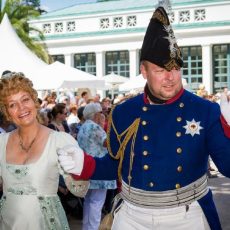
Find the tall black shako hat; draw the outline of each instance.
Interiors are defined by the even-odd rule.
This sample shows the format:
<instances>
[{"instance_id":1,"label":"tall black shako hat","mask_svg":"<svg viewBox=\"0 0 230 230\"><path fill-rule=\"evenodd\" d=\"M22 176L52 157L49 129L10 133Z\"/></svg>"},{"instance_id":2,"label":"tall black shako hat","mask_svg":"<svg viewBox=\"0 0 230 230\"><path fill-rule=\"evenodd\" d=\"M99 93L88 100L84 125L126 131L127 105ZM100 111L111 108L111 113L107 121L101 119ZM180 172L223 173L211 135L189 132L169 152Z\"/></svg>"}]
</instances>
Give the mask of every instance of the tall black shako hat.
<instances>
[{"instance_id":1,"label":"tall black shako hat","mask_svg":"<svg viewBox=\"0 0 230 230\"><path fill-rule=\"evenodd\" d=\"M176 39L169 20L167 13L163 7L158 7L153 14L147 29L142 46L141 53L140 62L145 60L157 65L169 71L174 68L179 70L183 66L183 62L181 52L176 42Z\"/></svg>"}]
</instances>

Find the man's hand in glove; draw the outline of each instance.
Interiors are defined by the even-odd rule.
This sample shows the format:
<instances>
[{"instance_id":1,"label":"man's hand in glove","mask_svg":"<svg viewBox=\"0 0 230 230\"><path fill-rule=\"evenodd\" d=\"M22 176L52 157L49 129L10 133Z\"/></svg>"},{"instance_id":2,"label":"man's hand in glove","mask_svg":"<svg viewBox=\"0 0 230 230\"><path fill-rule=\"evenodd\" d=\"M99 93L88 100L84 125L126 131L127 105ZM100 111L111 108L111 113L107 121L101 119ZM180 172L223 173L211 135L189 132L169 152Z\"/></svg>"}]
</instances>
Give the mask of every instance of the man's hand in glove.
<instances>
[{"instance_id":1,"label":"man's hand in glove","mask_svg":"<svg viewBox=\"0 0 230 230\"><path fill-rule=\"evenodd\" d=\"M82 171L84 162L84 154L83 150L79 147L77 143L75 144L77 145L71 145L65 146L62 148L58 149L57 154L58 152L58 159L60 163L61 166L65 172L77 175L80 175Z\"/></svg>"}]
</instances>

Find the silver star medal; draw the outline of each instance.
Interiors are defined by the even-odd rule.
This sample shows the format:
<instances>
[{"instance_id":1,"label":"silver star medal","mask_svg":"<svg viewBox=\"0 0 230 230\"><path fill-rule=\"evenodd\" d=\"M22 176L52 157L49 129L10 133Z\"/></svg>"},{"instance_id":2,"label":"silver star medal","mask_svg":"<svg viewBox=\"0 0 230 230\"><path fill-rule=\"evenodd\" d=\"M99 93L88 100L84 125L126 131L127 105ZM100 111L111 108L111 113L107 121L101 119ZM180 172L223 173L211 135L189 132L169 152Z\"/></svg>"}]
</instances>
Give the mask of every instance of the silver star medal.
<instances>
[{"instance_id":1,"label":"silver star medal","mask_svg":"<svg viewBox=\"0 0 230 230\"><path fill-rule=\"evenodd\" d=\"M194 136L196 134L200 135L200 130L204 128L200 126L200 122L196 122L194 119L191 121L187 121L186 119L186 123L188 123L184 126L182 127L186 129L185 135L186 134L191 134L191 136Z\"/></svg>"}]
</instances>

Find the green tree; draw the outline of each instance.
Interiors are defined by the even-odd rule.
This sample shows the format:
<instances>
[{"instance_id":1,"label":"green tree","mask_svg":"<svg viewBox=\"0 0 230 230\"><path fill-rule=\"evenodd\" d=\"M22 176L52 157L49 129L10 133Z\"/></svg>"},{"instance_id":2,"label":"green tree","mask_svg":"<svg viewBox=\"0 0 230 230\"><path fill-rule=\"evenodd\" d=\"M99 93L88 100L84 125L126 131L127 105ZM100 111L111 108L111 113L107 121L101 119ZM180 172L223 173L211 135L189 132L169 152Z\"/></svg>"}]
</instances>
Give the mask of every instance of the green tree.
<instances>
[{"instance_id":1,"label":"green tree","mask_svg":"<svg viewBox=\"0 0 230 230\"><path fill-rule=\"evenodd\" d=\"M46 11L40 7L40 0L23 0L23 3L27 5L34 6L34 8L40 12L40 14L47 12Z\"/></svg>"},{"instance_id":2,"label":"green tree","mask_svg":"<svg viewBox=\"0 0 230 230\"><path fill-rule=\"evenodd\" d=\"M38 17L41 13L37 8L41 6L40 5L36 7L34 5L26 4L21 0L6 0L5 4L6 5L2 6L2 0L0 0L0 23L5 13L7 14L10 21L16 32L21 39L28 48L33 52L41 59L47 63L51 62L50 61L50 57L47 51L47 49L44 42L44 37L41 31L33 27L29 27L28 20ZM35 32L39 35L37 40L31 38L29 35L30 32Z\"/></svg>"},{"instance_id":3,"label":"green tree","mask_svg":"<svg viewBox=\"0 0 230 230\"><path fill-rule=\"evenodd\" d=\"M23 1L27 4L25 5L33 5L34 7L38 7L39 9L40 5L40 0L25 0Z\"/></svg>"}]
</instances>

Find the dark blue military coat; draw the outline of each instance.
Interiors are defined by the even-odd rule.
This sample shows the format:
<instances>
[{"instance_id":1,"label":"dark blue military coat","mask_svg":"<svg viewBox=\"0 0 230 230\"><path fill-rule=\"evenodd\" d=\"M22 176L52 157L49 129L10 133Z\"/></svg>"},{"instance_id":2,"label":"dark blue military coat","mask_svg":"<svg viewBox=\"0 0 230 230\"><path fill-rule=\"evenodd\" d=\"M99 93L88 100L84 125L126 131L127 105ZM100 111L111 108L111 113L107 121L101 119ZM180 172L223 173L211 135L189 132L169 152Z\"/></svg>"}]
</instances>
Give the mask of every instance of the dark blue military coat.
<instances>
[{"instance_id":1,"label":"dark blue military coat","mask_svg":"<svg viewBox=\"0 0 230 230\"><path fill-rule=\"evenodd\" d=\"M133 123L136 118L140 120L136 135L134 148L131 152L132 137L125 148L121 172L122 179L128 184L129 183L128 176L131 176L131 186L140 189L148 191L162 191L176 189L183 187L193 182L202 176L207 172L209 154L220 172L225 176L230 177L230 139L225 136L220 120L221 112L218 104L203 99L185 90L177 100L169 104L157 105L146 104L143 93L126 101L115 107L112 114L112 125L109 130L109 148L112 155L116 156L120 146L126 136L121 136ZM109 178L113 179L117 176L119 160L115 160L111 158L105 159L96 159L96 170L92 178L108 179ZM212 198L211 191L205 196L198 201L202 208L212 229L221 229L217 213ZM134 152L133 162L130 169L130 157Z\"/></svg>"}]
</instances>

